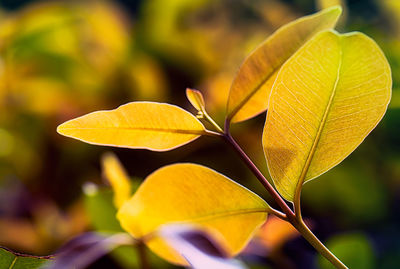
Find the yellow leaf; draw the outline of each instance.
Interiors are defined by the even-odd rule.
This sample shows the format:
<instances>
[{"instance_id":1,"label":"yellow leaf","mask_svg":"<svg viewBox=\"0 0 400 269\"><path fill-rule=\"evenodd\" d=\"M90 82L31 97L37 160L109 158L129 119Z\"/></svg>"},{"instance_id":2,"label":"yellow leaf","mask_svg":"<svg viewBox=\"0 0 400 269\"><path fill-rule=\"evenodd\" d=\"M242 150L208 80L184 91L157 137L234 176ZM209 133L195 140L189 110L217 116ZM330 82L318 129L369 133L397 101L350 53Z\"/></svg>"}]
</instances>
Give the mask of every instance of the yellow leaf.
<instances>
[{"instance_id":1,"label":"yellow leaf","mask_svg":"<svg viewBox=\"0 0 400 269\"><path fill-rule=\"evenodd\" d=\"M390 99L392 82L390 67L382 52L373 40L363 34L356 32L342 35L332 31L326 31L319 34L298 51L281 69L273 87L270 99L270 105L264 130L263 139L264 150L270 173L279 192L288 200L293 201L296 192L298 198L303 183L316 177L338 164L352 152L357 147L379 122L385 113Z\"/></svg>"},{"instance_id":2,"label":"yellow leaf","mask_svg":"<svg viewBox=\"0 0 400 269\"><path fill-rule=\"evenodd\" d=\"M193 89L187 88L186 90L186 94L187 98L192 105L199 111L205 111L205 102L202 94L200 91Z\"/></svg>"},{"instance_id":3,"label":"yellow leaf","mask_svg":"<svg viewBox=\"0 0 400 269\"><path fill-rule=\"evenodd\" d=\"M176 106L164 103L146 102L132 102L109 111L97 111L66 122L58 126L57 130L60 134L80 140L91 144L131 148L140 148L158 151L164 151L173 149L191 141L206 133L204 127L197 118L188 112Z\"/></svg>"},{"instance_id":4,"label":"yellow leaf","mask_svg":"<svg viewBox=\"0 0 400 269\"><path fill-rule=\"evenodd\" d=\"M117 215L122 227L136 238L141 238L157 231L160 225L171 223L181 223L197 225L214 233L220 237L229 255L233 256L241 251L248 242L257 228L265 222L269 205L255 194L215 171L199 165L186 163L187 164L176 164L164 167L156 171L147 178L130 200L121 207ZM184 259L166 245L160 237L155 237L146 243L153 251L170 262L181 264L185 264Z\"/></svg>"},{"instance_id":5,"label":"yellow leaf","mask_svg":"<svg viewBox=\"0 0 400 269\"><path fill-rule=\"evenodd\" d=\"M227 118L235 122L239 122L253 117L264 111L268 108L268 98L277 74L282 65L303 45L312 37L319 32L334 27L341 13L341 8L337 6L322 11L312 15L303 17L284 26L279 29L250 54L241 66L231 86L227 107Z\"/></svg>"},{"instance_id":6,"label":"yellow leaf","mask_svg":"<svg viewBox=\"0 0 400 269\"><path fill-rule=\"evenodd\" d=\"M130 196L132 195L131 190L131 185L129 177L126 172L124 168L116 156L113 153L109 152L104 154L101 161L104 176L108 181L111 185L114 192L114 204L116 208L120 208L125 201L129 200Z\"/></svg>"}]
</instances>

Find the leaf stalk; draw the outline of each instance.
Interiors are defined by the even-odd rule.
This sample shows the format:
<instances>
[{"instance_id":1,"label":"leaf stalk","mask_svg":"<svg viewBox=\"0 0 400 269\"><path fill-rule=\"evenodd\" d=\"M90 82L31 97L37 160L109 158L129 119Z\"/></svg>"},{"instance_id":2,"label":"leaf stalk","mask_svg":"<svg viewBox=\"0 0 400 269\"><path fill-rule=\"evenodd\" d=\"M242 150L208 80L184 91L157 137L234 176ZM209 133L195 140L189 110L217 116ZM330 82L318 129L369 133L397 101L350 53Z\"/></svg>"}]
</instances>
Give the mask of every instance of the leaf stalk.
<instances>
[{"instance_id":1,"label":"leaf stalk","mask_svg":"<svg viewBox=\"0 0 400 269\"><path fill-rule=\"evenodd\" d=\"M256 177L262 184L282 210L283 210L284 214L274 209L273 208L271 213L292 224L309 243L324 257L334 266L339 269L348 269L348 267L341 262L313 233L304 222L301 215L300 204L300 192L297 196L298 200L294 203L295 209L294 213L292 210L286 203L280 195L264 176L254 163L237 143L231 135L229 130L230 124L229 118L225 122L223 138L235 151Z\"/></svg>"},{"instance_id":2,"label":"leaf stalk","mask_svg":"<svg viewBox=\"0 0 400 269\"><path fill-rule=\"evenodd\" d=\"M139 268L142 269L149 269L151 268L149 263L148 258L146 251L147 251L144 242L140 241L137 245L137 249L139 258Z\"/></svg>"},{"instance_id":3,"label":"leaf stalk","mask_svg":"<svg viewBox=\"0 0 400 269\"><path fill-rule=\"evenodd\" d=\"M205 110L202 111L204 118L205 119L209 122L209 123L215 127L218 132L218 133L223 134L224 132L220 126L211 118Z\"/></svg>"},{"instance_id":4,"label":"leaf stalk","mask_svg":"<svg viewBox=\"0 0 400 269\"><path fill-rule=\"evenodd\" d=\"M324 245L312 232L307 226L302 219L297 219L294 222L290 221L292 224L301 234L315 249L333 265L337 268L340 269L348 269L348 267L343 263Z\"/></svg>"},{"instance_id":5,"label":"leaf stalk","mask_svg":"<svg viewBox=\"0 0 400 269\"><path fill-rule=\"evenodd\" d=\"M264 187L270 194L276 202L286 215L288 219L294 218L295 216L293 212L283 199L277 192L274 188L252 161L239 145L237 143L231 135L229 129L229 123L227 120L225 126L225 131L223 137L226 142L232 147L242 160L248 167Z\"/></svg>"}]
</instances>

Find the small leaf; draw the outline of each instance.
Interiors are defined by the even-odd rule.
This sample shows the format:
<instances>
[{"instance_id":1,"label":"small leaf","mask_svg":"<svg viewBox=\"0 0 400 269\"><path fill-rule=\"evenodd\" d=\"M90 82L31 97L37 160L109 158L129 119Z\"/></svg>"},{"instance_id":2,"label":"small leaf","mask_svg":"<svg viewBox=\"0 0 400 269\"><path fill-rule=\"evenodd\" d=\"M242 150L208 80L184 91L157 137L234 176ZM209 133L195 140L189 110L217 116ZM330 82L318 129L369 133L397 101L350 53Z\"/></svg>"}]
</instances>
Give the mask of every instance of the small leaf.
<instances>
[{"instance_id":1,"label":"small leaf","mask_svg":"<svg viewBox=\"0 0 400 269\"><path fill-rule=\"evenodd\" d=\"M170 150L190 142L202 135L206 133L204 127L197 118L188 112L176 106L164 103L146 102L132 102L109 111L97 111L66 122L57 127L57 131L61 134L70 137L92 144L118 147L147 149L157 151L165 151Z\"/></svg>"},{"instance_id":2,"label":"small leaf","mask_svg":"<svg viewBox=\"0 0 400 269\"><path fill-rule=\"evenodd\" d=\"M392 82L390 67L384 55L375 42L363 34L356 32L342 35L332 31L327 31L319 34L298 51L282 68L277 78L271 93L270 104L263 135L263 146L271 176L279 192L289 201L293 201L295 193L299 194L303 183L316 177L335 166L348 156L359 145L378 123L385 113L390 99Z\"/></svg>"},{"instance_id":3,"label":"small leaf","mask_svg":"<svg viewBox=\"0 0 400 269\"><path fill-rule=\"evenodd\" d=\"M211 169L195 164L175 164L161 168L150 175L139 188L132 198L121 207L117 216L121 223L121 226L136 238L142 238L154 234L161 225L171 223L180 223L198 225L216 235L225 246L229 256L237 255L246 245L255 231L266 219L269 207L263 200L253 193L224 176ZM147 242L150 249L160 256L173 263L186 264L185 260L157 236Z\"/></svg>"},{"instance_id":4,"label":"small leaf","mask_svg":"<svg viewBox=\"0 0 400 269\"><path fill-rule=\"evenodd\" d=\"M246 268L243 264L236 260L230 259L226 256L226 252L210 234L196 227L188 225L179 225L170 224L162 227L159 231L160 236L172 247L184 257L193 269L215 268L222 269L242 269Z\"/></svg>"},{"instance_id":5,"label":"small leaf","mask_svg":"<svg viewBox=\"0 0 400 269\"><path fill-rule=\"evenodd\" d=\"M187 98L192 105L200 112L206 111L205 110L205 102L202 94L200 91L193 89L187 88L186 90L186 94Z\"/></svg>"},{"instance_id":6,"label":"small leaf","mask_svg":"<svg viewBox=\"0 0 400 269\"><path fill-rule=\"evenodd\" d=\"M0 268L3 269L31 269L40 268L48 259L49 261L49 257L39 257L22 254L13 253L4 248L0 247Z\"/></svg>"},{"instance_id":7,"label":"small leaf","mask_svg":"<svg viewBox=\"0 0 400 269\"><path fill-rule=\"evenodd\" d=\"M280 28L249 55L240 68L232 83L229 95L227 107L227 118L235 122L239 122L253 117L265 111L268 107L268 99L277 74L282 65L302 46L311 38L320 31L332 28L334 27L341 13L341 8L337 6L322 11L312 15L303 17L292 22Z\"/></svg>"},{"instance_id":8,"label":"small leaf","mask_svg":"<svg viewBox=\"0 0 400 269\"><path fill-rule=\"evenodd\" d=\"M124 202L128 200L132 194L131 189L131 185L129 177L126 172L124 168L116 156L113 153L109 152L104 154L101 161L104 176L108 181L111 185L114 192L114 204L116 208L120 208Z\"/></svg>"}]
</instances>

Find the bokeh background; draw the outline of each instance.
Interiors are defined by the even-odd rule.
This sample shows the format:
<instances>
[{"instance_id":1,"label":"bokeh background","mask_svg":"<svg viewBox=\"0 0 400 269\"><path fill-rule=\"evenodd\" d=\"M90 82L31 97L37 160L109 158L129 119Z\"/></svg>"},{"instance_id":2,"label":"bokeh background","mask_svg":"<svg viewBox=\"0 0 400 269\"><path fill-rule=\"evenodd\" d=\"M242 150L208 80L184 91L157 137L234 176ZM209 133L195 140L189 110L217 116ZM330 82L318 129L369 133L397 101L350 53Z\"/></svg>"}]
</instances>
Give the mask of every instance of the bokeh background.
<instances>
[{"instance_id":1,"label":"bokeh background","mask_svg":"<svg viewBox=\"0 0 400 269\"><path fill-rule=\"evenodd\" d=\"M218 140L205 137L181 148L165 153L91 146L56 134L57 125L67 120L96 110L111 109L128 102L138 100L161 101L179 105L194 112L185 98L185 87L197 88L204 93L209 113L221 124L224 118L225 104L232 78L245 56L276 29L294 19L339 2L344 5L345 15L338 26L339 31L361 31L374 38L384 51L391 65L393 74L393 96L388 112L382 121L358 149L339 165L322 176L304 186L303 200L304 214L315 233L351 268L400 268L400 21L400 0L350 0L344 1L312 0L184 0L44 1L0 0L0 245L25 253L44 255L52 253L73 237L87 231L119 232L120 228L114 217L115 210L111 201L111 193L103 178L100 158L104 152L113 151L120 159L136 184L157 168L170 163L189 161L206 165L238 181L269 201L269 196L232 151ZM272 218L240 257L251 268L331 268L312 248L289 227ZM261 169L268 173L261 146L261 135L265 114L234 126L233 134ZM90 268L139 268L135 248L121 248L93 264ZM153 269L173 267L152 256Z\"/></svg>"}]
</instances>

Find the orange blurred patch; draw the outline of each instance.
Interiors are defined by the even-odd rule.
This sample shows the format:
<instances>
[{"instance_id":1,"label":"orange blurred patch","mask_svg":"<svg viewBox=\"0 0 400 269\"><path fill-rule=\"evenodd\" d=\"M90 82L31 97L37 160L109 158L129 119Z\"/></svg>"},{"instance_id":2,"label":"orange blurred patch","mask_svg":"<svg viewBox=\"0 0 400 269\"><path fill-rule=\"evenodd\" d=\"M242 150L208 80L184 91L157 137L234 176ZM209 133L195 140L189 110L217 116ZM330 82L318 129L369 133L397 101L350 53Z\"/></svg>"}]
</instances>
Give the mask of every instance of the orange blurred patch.
<instances>
[{"instance_id":1,"label":"orange blurred patch","mask_svg":"<svg viewBox=\"0 0 400 269\"><path fill-rule=\"evenodd\" d=\"M258 240L265 246L273 251L282 247L286 242L299 236L300 235L294 227L289 223L278 218L274 216L269 216L267 221L261 228L257 234L256 239Z\"/></svg>"}]
</instances>

